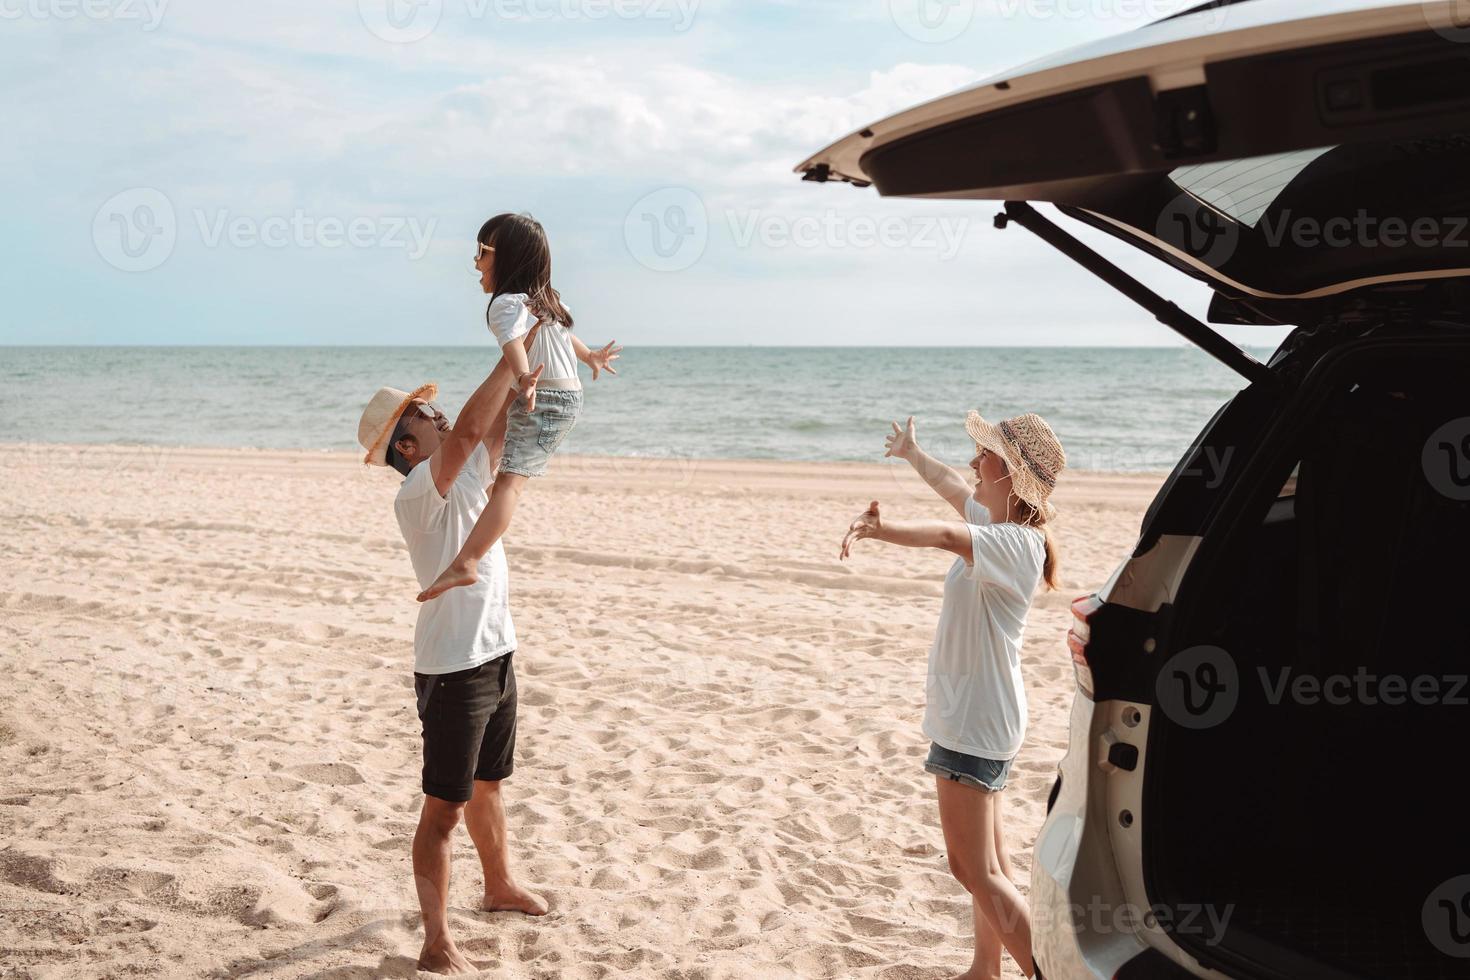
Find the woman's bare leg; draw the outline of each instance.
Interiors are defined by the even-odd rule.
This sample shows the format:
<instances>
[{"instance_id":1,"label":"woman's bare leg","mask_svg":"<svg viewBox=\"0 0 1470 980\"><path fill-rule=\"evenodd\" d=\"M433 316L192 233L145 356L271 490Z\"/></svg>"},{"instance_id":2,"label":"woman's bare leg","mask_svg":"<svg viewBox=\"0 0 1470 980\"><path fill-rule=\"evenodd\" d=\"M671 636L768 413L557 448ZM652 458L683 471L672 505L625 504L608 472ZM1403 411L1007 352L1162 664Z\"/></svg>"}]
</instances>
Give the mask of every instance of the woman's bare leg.
<instances>
[{"instance_id":1,"label":"woman's bare leg","mask_svg":"<svg viewBox=\"0 0 1470 980\"><path fill-rule=\"evenodd\" d=\"M999 934L990 925L978 903L972 896L972 906L976 933L976 952L971 971L975 977L989 979L1001 977L1001 956L1003 947ZM1015 878L1004 836L1003 821L1005 798L998 792L993 794L994 810L994 836L996 852L1003 874L1014 884Z\"/></svg>"},{"instance_id":2,"label":"woman's bare leg","mask_svg":"<svg viewBox=\"0 0 1470 980\"><path fill-rule=\"evenodd\" d=\"M458 555L429 588L418 594L418 602L428 601L453 588L474 584L478 580L477 565L507 530L527 480L524 475L512 473L501 473L491 488L489 502L471 530Z\"/></svg>"},{"instance_id":3,"label":"woman's bare leg","mask_svg":"<svg viewBox=\"0 0 1470 980\"><path fill-rule=\"evenodd\" d=\"M972 896L972 913L975 941L975 949L971 965L965 973L959 975L955 980L1000 980L1003 945L1000 935L991 927L981 907L979 899Z\"/></svg>"},{"instance_id":4,"label":"woman's bare leg","mask_svg":"<svg viewBox=\"0 0 1470 980\"><path fill-rule=\"evenodd\" d=\"M991 941L1008 950L1026 976L1033 975L1029 910L1010 877L1010 867L997 817L1000 796L936 775L941 821L952 872L971 895L976 929L975 958L965 978L995 977L999 975L998 949L991 950Z\"/></svg>"},{"instance_id":5,"label":"woman's bare leg","mask_svg":"<svg viewBox=\"0 0 1470 980\"><path fill-rule=\"evenodd\" d=\"M967 972L960 976L966 980L1000 980L1003 945L999 934L991 925L981 906L978 898L972 896L972 912L975 940L975 951L971 966ZM996 792L994 803L994 842L999 863L1005 877L1014 882L1014 878L1008 852L1005 846L1002 819L1004 807L1000 794Z\"/></svg>"}]
</instances>

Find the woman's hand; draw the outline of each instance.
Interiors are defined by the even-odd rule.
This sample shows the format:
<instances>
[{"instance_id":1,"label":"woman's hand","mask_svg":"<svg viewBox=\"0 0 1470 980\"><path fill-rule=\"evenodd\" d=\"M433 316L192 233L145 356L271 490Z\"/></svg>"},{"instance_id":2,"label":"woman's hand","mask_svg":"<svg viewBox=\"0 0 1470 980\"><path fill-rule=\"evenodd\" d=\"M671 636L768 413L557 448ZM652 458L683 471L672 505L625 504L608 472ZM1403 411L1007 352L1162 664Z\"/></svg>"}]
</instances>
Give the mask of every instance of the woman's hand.
<instances>
[{"instance_id":1,"label":"woman's hand","mask_svg":"<svg viewBox=\"0 0 1470 980\"><path fill-rule=\"evenodd\" d=\"M618 373L611 365L612 360L617 360L623 347L614 347L615 342L613 340L600 349L588 351L586 362L591 369L593 381L597 380L603 369L613 376Z\"/></svg>"},{"instance_id":2,"label":"woman's hand","mask_svg":"<svg viewBox=\"0 0 1470 980\"><path fill-rule=\"evenodd\" d=\"M901 429L896 421L892 423L893 433L887 437L885 443L887 451L884 457L893 457L903 459L910 462L919 450L915 429L914 420L912 416L907 419L906 428Z\"/></svg>"},{"instance_id":3,"label":"woman's hand","mask_svg":"<svg viewBox=\"0 0 1470 980\"><path fill-rule=\"evenodd\" d=\"M882 528L878 501L873 500L868 509L851 522L849 529L843 540L839 556L840 560L846 559L850 554L850 547L853 542L861 539L876 537Z\"/></svg>"}]
</instances>

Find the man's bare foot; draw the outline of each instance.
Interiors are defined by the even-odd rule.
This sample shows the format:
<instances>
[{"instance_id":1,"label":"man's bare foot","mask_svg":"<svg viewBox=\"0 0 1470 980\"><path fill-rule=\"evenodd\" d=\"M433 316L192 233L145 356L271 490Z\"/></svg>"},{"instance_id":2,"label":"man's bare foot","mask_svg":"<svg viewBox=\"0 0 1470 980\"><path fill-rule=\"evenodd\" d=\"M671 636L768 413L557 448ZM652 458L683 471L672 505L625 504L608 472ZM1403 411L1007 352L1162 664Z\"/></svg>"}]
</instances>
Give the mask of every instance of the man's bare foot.
<instances>
[{"instance_id":1,"label":"man's bare foot","mask_svg":"<svg viewBox=\"0 0 1470 980\"><path fill-rule=\"evenodd\" d=\"M419 970L446 975L463 975L477 972L475 968L460 952L451 940L446 937L432 946L426 943L420 953L417 965Z\"/></svg>"},{"instance_id":2,"label":"man's bare foot","mask_svg":"<svg viewBox=\"0 0 1470 980\"><path fill-rule=\"evenodd\" d=\"M507 883L492 888L487 884L483 899L483 908L487 911L517 911L533 916L545 915L548 910L547 902L540 896L528 891L513 883Z\"/></svg>"},{"instance_id":3,"label":"man's bare foot","mask_svg":"<svg viewBox=\"0 0 1470 980\"><path fill-rule=\"evenodd\" d=\"M478 580L475 564L471 562L461 563L457 561L446 568L431 585L417 596L417 601L424 602L431 600L453 588L474 585Z\"/></svg>"}]
</instances>

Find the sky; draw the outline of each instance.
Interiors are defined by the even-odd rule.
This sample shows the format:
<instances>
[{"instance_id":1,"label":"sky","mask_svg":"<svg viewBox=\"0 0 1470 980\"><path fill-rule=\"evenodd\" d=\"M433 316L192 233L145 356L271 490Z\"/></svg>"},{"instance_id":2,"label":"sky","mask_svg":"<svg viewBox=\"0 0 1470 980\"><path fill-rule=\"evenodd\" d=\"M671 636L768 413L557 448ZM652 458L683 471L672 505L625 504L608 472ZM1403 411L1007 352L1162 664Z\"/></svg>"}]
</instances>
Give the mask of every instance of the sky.
<instances>
[{"instance_id":1,"label":"sky","mask_svg":"<svg viewBox=\"0 0 1470 980\"><path fill-rule=\"evenodd\" d=\"M0 248L0 344L179 344L470 345L490 342L471 261L477 227L498 211L531 211L548 229L556 279L585 339L636 345L884 345L1173 344L1175 335L1020 229L993 229L994 203L882 199L871 189L800 182L791 169L810 153L880 117L1045 54L1140 25L1191 5L1185 0L191 0L0 0L1 183L7 220ZM1083 236L1195 314L1204 316L1206 288L1090 232ZM1275 343L1281 332L1248 327L1226 332L1239 342Z\"/></svg>"}]
</instances>

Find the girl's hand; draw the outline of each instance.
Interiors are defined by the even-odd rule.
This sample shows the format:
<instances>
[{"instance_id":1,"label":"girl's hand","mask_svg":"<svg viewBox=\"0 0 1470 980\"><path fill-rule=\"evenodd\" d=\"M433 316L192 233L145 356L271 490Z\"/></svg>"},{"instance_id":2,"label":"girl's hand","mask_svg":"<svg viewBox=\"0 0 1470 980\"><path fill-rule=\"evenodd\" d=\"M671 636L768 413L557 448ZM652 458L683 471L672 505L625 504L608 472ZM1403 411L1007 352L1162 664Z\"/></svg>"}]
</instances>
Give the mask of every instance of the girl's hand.
<instances>
[{"instance_id":1,"label":"girl's hand","mask_svg":"<svg viewBox=\"0 0 1470 980\"><path fill-rule=\"evenodd\" d=\"M525 401L525 410L528 414L534 412L536 404L536 388L545 365L538 365L535 369L524 374L517 379L517 385L521 396Z\"/></svg>"},{"instance_id":2,"label":"girl's hand","mask_svg":"<svg viewBox=\"0 0 1470 980\"><path fill-rule=\"evenodd\" d=\"M886 438L885 444L887 450L884 457L894 457L909 461L918 450L918 446L913 416L907 419L906 428L901 430L897 422L892 423L893 433Z\"/></svg>"},{"instance_id":3,"label":"girl's hand","mask_svg":"<svg viewBox=\"0 0 1470 980\"><path fill-rule=\"evenodd\" d=\"M853 520L846 535L843 540L839 556L840 560L846 559L850 554L850 547L853 542L861 539L876 537L881 529L881 524L878 501L873 500L868 509Z\"/></svg>"},{"instance_id":4,"label":"girl's hand","mask_svg":"<svg viewBox=\"0 0 1470 980\"><path fill-rule=\"evenodd\" d=\"M611 366L611 362L619 357L622 347L614 347L615 341L611 341L602 348L592 351L588 351L587 361L592 373L593 380L596 381L603 369L612 375L617 375L617 371Z\"/></svg>"}]
</instances>

